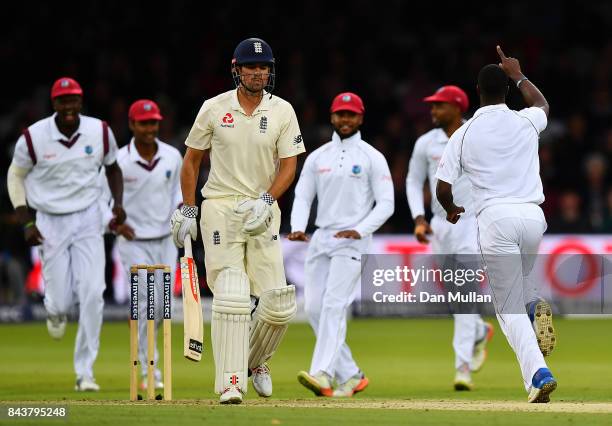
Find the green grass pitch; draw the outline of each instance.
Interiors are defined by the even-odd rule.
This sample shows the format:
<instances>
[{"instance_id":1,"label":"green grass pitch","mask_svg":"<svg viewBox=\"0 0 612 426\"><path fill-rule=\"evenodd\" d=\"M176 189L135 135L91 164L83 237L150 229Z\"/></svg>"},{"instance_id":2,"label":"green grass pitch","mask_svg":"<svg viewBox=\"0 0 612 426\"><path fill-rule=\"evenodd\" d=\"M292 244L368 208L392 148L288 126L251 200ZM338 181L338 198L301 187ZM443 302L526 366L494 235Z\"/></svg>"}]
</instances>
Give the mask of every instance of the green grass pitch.
<instances>
[{"instance_id":1,"label":"green grass pitch","mask_svg":"<svg viewBox=\"0 0 612 426\"><path fill-rule=\"evenodd\" d=\"M72 358L76 324L70 323L63 341L54 341L48 336L44 323L17 325L0 325L0 406L54 403L68 406L68 421L24 419L8 419L0 413L0 424L113 424L182 424L314 425L323 424L464 424L468 425L523 424L612 424L612 319L556 320L558 346L547 360L560 385L547 406L527 404L517 362L496 322L496 332L489 348L489 357L482 371L474 375L476 390L469 392L455 392L452 388L453 371L452 323L450 319L371 319L350 321L348 339L356 360L371 381L365 392L345 401L316 398L296 381L296 372L308 368L315 338L307 324L292 324L283 343L270 364L274 381L274 396L265 401L258 397L250 385L246 402L240 406L219 406L213 391L213 369L208 323L205 332L205 355L199 364L182 358L182 324L173 326L173 402L129 403L129 329L126 322L105 323L102 330L101 348L95 368L96 378L102 389L99 393L75 393ZM509 402L513 407L480 409L490 401ZM446 409L418 405L420 401L445 403ZM565 412L562 407L579 405L584 402L585 411ZM603 413L591 410L592 403L603 408Z\"/></svg>"}]
</instances>

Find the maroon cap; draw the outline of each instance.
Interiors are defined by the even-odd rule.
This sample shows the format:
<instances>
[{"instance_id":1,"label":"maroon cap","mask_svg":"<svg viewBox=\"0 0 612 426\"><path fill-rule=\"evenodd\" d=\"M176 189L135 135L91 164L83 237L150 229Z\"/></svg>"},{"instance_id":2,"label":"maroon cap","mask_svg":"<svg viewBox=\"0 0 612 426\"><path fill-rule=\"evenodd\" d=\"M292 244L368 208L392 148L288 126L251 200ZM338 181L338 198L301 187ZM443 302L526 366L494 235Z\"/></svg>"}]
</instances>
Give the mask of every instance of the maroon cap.
<instances>
[{"instance_id":1,"label":"maroon cap","mask_svg":"<svg viewBox=\"0 0 612 426\"><path fill-rule=\"evenodd\" d=\"M363 102L361 98L357 95L351 92L344 92L339 94L335 97L333 101L330 109L331 113L344 110L351 111L359 114L363 114L365 110Z\"/></svg>"},{"instance_id":2,"label":"maroon cap","mask_svg":"<svg viewBox=\"0 0 612 426\"><path fill-rule=\"evenodd\" d=\"M466 112L469 106L469 100L467 94L460 88L456 86L452 85L444 86L440 88L431 96L424 98L424 102L444 102L454 104L460 107L462 112Z\"/></svg>"},{"instance_id":3,"label":"maroon cap","mask_svg":"<svg viewBox=\"0 0 612 426\"><path fill-rule=\"evenodd\" d=\"M77 81L71 78L67 77L62 77L54 82L51 91L51 99L61 96L66 95L84 95L81 87Z\"/></svg>"},{"instance_id":4,"label":"maroon cap","mask_svg":"<svg viewBox=\"0 0 612 426\"><path fill-rule=\"evenodd\" d=\"M146 99L142 99L136 101L130 106L128 115L129 119L135 121L158 120L162 120L163 118L161 114L158 105L154 101Z\"/></svg>"}]
</instances>

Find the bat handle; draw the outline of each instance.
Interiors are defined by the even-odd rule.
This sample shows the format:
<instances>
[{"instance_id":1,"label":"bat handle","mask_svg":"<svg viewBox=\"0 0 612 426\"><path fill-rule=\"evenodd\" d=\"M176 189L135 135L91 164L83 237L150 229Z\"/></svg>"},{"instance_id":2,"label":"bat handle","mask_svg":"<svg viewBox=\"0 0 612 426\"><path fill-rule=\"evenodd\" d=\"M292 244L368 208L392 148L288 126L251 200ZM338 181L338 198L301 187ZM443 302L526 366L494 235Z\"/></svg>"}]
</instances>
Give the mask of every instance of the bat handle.
<instances>
[{"instance_id":1,"label":"bat handle","mask_svg":"<svg viewBox=\"0 0 612 426\"><path fill-rule=\"evenodd\" d=\"M184 256L186 257L193 258L192 249L192 242L191 237L189 234L185 237L184 244Z\"/></svg>"}]
</instances>

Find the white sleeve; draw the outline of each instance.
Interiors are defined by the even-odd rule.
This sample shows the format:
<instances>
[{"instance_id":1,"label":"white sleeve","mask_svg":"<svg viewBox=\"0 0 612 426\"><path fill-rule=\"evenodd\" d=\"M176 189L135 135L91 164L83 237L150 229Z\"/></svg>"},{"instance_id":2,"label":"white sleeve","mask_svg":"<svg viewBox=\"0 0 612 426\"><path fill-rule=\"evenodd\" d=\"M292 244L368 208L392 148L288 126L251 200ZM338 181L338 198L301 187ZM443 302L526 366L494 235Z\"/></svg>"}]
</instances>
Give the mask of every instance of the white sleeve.
<instances>
[{"instance_id":1,"label":"white sleeve","mask_svg":"<svg viewBox=\"0 0 612 426\"><path fill-rule=\"evenodd\" d=\"M547 118L546 114L542 108L538 107L530 107L518 111L519 114L529 120L533 126L536 130L538 134L542 132L546 127L547 125Z\"/></svg>"},{"instance_id":2,"label":"white sleeve","mask_svg":"<svg viewBox=\"0 0 612 426\"><path fill-rule=\"evenodd\" d=\"M9 167L7 177L7 187L10 201L15 209L18 207L27 206L25 186L25 179L30 170L26 168L20 167L13 161Z\"/></svg>"},{"instance_id":3,"label":"white sleeve","mask_svg":"<svg viewBox=\"0 0 612 426\"><path fill-rule=\"evenodd\" d=\"M103 163L105 166L109 166L117 161L117 154L118 148L116 140L112 129L108 126L109 146L108 153L104 156Z\"/></svg>"},{"instance_id":4,"label":"white sleeve","mask_svg":"<svg viewBox=\"0 0 612 426\"><path fill-rule=\"evenodd\" d=\"M105 169L102 167L99 173L98 178L98 184L100 188L101 193L98 199L98 203L102 216L102 221L104 229L104 233L110 233L109 224L113 217L112 206L114 203L108 184Z\"/></svg>"},{"instance_id":5,"label":"white sleeve","mask_svg":"<svg viewBox=\"0 0 612 426\"><path fill-rule=\"evenodd\" d=\"M18 139L14 151L13 162L15 166L29 170L33 168L34 164L30 155L28 149L25 138L22 134Z\"/></svg>"},{"instance_id":6,"label":"white sleeve","mask_svg":"<svg viewBox=\"0 0 612 426\"><path fill-rule=\"evenodd\" d=\"M415 144L409 164L408 172L406 180L406 191L409 207L413 218L425 214L424 205L423 189L425 181L427 177L428 166L426 152L426 140L419 138Z\"/></svg>"},{"instance_id":7,"label":"white sleeve","mask_svg":"<svg viewBox=\"0 0 612 426\"><path fill-rule=\"evenodd\" d=\"M445 148L441 161L439 163L435 177L439 180L452 184L461 176L461 170L460 159L461 147L464 131L456 131L451 137Z\"/></svg>"},{"instance_id":8,"label":"white sleeve","mask_svg":"<svg viewBox=\"0 0 612 426\"><path fill-rule=\"evenodd\" d=\"M291 232L305 231L308 223L312 202L316 194L316 175L314 172L314 155L310 155L306 159L294 191L294 199L291 214Z\"/></svg>"},{"instance_id":9,"label":"white sleeve","mask_svg":"<svg viewBox=\"0 0 612 426\"><path fill-rule=\"evenodd\" d=\"M372 172L370 175L370 182L375 201L375 205L371 212L354 228L362 237L370 235L380 228L394 212L394 189L390 171L386 160L383 155L377 152L372 158Z\"/></svg>"},{"instance_id":10,"label":"white sleeve","mask_svg":"<svg viewBox=\"0 0 612 426\"><path fill-rule=\"evenodd\" d=\"M183 201L181 188L180 183L180 175L182 167L182 157L177 152L178 161L174 173L172 185L173 185L173 198L174 204L173 202L174 207L178 208L178 206L182 204Z\"/></svg>"}]
</instances>

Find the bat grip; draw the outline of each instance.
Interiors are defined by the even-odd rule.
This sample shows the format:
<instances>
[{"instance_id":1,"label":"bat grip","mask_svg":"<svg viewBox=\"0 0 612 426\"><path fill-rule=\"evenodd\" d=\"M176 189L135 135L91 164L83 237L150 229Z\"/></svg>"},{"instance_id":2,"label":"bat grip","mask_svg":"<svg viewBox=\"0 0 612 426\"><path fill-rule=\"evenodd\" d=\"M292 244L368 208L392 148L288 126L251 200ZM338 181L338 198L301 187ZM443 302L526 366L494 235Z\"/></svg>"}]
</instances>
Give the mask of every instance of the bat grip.
<instances>
[{"instance_id":1,"label":"bat grip","mask_svg":"<svg viewBox=\"0 0 612 426\"><path fill-rule=\"evenodd\" d=\"M189 234L185 237L184 244L184 256L186 257L193 258L192 249L192 242L191 237Z\"/></svg>"}]
</instances>

